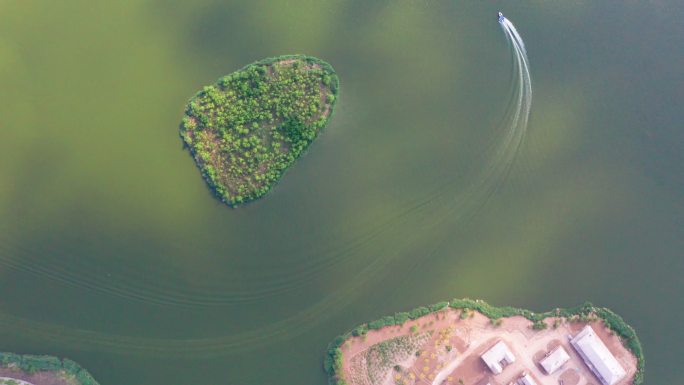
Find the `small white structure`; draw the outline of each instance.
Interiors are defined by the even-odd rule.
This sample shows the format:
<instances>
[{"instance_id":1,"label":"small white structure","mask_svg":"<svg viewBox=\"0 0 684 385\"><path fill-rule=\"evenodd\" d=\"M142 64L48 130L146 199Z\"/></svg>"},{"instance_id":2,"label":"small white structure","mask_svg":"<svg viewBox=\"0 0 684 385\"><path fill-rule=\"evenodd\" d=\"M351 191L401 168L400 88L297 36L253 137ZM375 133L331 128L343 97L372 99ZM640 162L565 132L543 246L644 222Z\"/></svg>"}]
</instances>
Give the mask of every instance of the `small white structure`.
<instances>
[{"instance_id":1,"label":"small white structure","mask_svg":"<svg viewBox=\"0 0 684 385\"><path fill-rule=\"evenodd\" d=\"M552 374L563 366L570 358L566 351L562 346L558 346L558 347L548 354L545 358L540 361L541 366L543 367L547 374Z\"/></svg>"},{"instance_id":2,"label":"small white structure","mask_svg":"<svg viewBox=\"0 0 684 385\"><path fill-rule=\"evenodd\" d=\"M503 341L499 341L491 348L481 355L482 359L489 368L494 374L500 374L503 370L504 367L515 362L515 357Z\"/></svg>"},{"instance_id":3,"label":"small white structure","mask_svg":"<svg viewBox=\"0 0 684 385\"><path fill-rule=\"evenodd\" d=\"M587 365L604 385L613 385L622 379L626 374L624 369L605 345L595 333L589 324L570 341L572 345L577 351Z\"/></svg>"},{"instance_id":4,"label":"small white structure","mask_svg":"<svg viewBox=\"0 0 684 385\"><path fill-rule=\"evenodd\" d=\"M518 380L518 384L521 385L537 385L537 384L534 380L529 374L525 373L523 373L523 374Z\"/></svg>"}]
</instances>

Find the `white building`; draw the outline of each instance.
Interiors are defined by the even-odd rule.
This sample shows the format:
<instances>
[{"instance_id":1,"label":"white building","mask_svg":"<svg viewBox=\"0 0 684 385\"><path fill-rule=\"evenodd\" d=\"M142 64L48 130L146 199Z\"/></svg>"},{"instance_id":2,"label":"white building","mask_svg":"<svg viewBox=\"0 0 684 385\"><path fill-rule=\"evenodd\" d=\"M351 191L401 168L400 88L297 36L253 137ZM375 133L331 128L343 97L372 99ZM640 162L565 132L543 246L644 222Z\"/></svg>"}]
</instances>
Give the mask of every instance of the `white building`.
<instances>
[{"instance_id":1,"label":"white building","mask_svg":"<svg viewBox=\"0 0 684 385\"><path fill-rule=\"evenodd\" d=\"M494 374L500 374L503 370L504 367L515 362L515 358L512 353L503 341L499 341L491 348L481 355L482 359L489 368Z\"/></svg>"},{"instance_id":2,"label":"white building","mask_svg":"<svg viewBox=\"0 0 684 385\"><path fill-rule=\"evenodd\" d=\"M537 385L537 384L534 380L529 374L525 373L518 379L518 384L521 385Z\"/></svg>"},{"instance_id":3,"label":"white building","mask_svg":"<svg viewBox=\"0 0 684 385\"><path fill-rule=\"evenodd\" d=\"M543 367L547 374L552 374L563 366L570 358L566 351L562 346L558 346L558 347L548 354L545 358L540 361L541 366Z\"/></svg>"},{"instance_id":4,"label":"white building","mask_svg":"<svg viewBox=\"0 0 684 385\"><path fill-rule=\"evenodd\" d=\"M588 325L570 341L572 345L577 351L587 365L604 385L613 385L622 379L626 374L624 369L592 329L590 325Z\"/></svg>"}]
</instances>

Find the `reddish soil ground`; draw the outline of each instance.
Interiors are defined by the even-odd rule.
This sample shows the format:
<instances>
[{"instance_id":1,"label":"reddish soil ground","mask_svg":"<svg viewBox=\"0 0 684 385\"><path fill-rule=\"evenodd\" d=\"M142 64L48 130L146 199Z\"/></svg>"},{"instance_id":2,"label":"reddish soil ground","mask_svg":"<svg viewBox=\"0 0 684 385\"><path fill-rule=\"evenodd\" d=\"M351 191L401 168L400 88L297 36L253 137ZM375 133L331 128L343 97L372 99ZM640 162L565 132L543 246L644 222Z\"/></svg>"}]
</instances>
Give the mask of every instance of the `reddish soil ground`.
<instances>
[{"instance_id":1,"label":"reddish soil ground","mask_svg":"<svg viewBox=\"0 0 684 385\"><path fill-rule=\"evenodd\" d=\"M561 374L560 378L563 382L564 385L576 385L578 384L580 380L580 376L577 372L572 369L567 369Z\"/></svg>"},{"instance_id":2,"label":"reddish soil ground","mask_svg":"<svg viewBox=\"0 0 684 385\"><path fill-rule=\"evenodd\" d=\"M391 326L369 331L367 336L350 337L342 347L343 354L342 373L349 385L480 385L489 382L493 385L507 384L518 379L524 373L531 375L539 385L596 385L600 383L569 343L569 337L577 334L588 323L563 321L554 325L555 318L546 318L548 328L541 330L532 329L532 322L520 316L503 319L500 325L496 326L485 316L477 312L471 312L465 319L461 319L461 310L446 309L397 326ZM374 378L384 379L374 383L350 372L352 368L350 362L355 357L362 357L370 347L388 339L410 334L413 326L415 333L430 331L432 336L410 358L394 363L386 373L375 373ZM617 385L630 385L636 370L636 358L623 345L620 339L611 332L602 321L594 321L589 323L600 338L628 373ZM515 363L507 366L501 374L495 375L488 369L479 356L500 340L505 342L516 358ZM571 359L559 370L551 375L545 374L538 361L558 346L563 346Z\"/></svg>"}]
</instances>

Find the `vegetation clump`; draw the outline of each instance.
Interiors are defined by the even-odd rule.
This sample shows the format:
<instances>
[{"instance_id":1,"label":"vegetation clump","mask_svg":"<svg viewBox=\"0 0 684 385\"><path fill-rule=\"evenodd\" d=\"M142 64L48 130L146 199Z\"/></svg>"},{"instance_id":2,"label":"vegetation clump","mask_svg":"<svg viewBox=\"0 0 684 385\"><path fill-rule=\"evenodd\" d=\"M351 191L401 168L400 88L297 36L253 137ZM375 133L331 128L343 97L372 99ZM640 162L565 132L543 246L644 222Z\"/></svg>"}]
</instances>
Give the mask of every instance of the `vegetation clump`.
<instances>
[{"instance_id":1,"label":"vegetation clump","mask_svg":"<svg viewBox=\"0 0 684 385\"><path fill-rule=\"evenodd\" d=\"M430 333L426 332L418 335L396 337L371 346L364 355L362 362L366 364L366 370L372 383L379 383L380 377L386 370L392 366L394 362L400 361L415 353L415 351L429 338Z\"/></svg>"},{"instance_id":2,"label":"vegetation clump","mask_svg":"<svg viewBox=\"0 0 684 385\"><path fill-rule=\"evenodd\" d=\"M259 198L266 194L292 164L300 157L329 121L337 98L339 81L332 67L327 63L316 58L300 55L293 55L266 59L249 65L220 79L215 84L205 87L188 102L180 128L180 135L196 162L208 184L220 199L231 206Z\"/></svg>"},{"instance_id":3,"label":"vegetation clump","mask_svg":"<svg viewBox=\"0 0 684 385\"><path fill-rule=\"evenodd\" d=\"M364 383L363 378L369 379L371 383L380 383L387 370L393 369L397 372L402 372L402 367L396 363L400 362L414 355L420 355L418 348L428 341L432 334L430 331L415 334L396 337L383 341L372 346L361 354L353 358L350 364L355 374L352 383ZM338 351L336 360L332 364L335 370L340 373L342 362L342 352ZM346 380L341 380L337 383L345 384Z\"/></svg>"}]
</instances>

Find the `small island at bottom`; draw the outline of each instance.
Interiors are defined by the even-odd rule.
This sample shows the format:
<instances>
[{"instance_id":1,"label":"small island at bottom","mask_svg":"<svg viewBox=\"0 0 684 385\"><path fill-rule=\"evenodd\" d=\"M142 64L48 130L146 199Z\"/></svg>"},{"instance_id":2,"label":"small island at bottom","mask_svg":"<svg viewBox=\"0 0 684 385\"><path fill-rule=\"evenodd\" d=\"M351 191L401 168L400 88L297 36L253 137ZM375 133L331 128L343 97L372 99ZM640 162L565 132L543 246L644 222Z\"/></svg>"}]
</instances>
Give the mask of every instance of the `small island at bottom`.
<instances>
[{"instance_id":1,"label":"small island at bottom","mask_svg":"<svg viewBox=\"0 0 684 385\"><path fill-rule=\"evenodd\" d=\"M364 324L338 337L329 345L324 365L332 385L613 385L643 384L644 360L641 345L634 330L619 316L606 308L596 307L589 303L578 307L539 313L511 307L494 307L481 300L455 299L397 314Z\"/></svg>"},{"instance_id":2,"label":"small island at bottom","mask_svg":"<svg viewBox=\"0 0 684 385\"><path fill-rule=\"evenodd\" d=\"M13 353L0 352L0 385L99 385L97 381L92 377L88 371L72 360L66 359L61 359L53 356L41 355L21 355Z\"/></svg>"}]
</instances>

